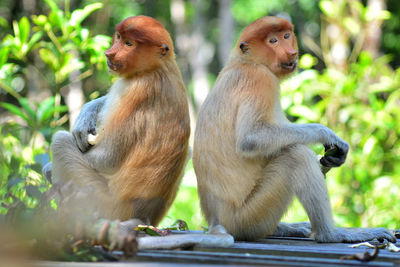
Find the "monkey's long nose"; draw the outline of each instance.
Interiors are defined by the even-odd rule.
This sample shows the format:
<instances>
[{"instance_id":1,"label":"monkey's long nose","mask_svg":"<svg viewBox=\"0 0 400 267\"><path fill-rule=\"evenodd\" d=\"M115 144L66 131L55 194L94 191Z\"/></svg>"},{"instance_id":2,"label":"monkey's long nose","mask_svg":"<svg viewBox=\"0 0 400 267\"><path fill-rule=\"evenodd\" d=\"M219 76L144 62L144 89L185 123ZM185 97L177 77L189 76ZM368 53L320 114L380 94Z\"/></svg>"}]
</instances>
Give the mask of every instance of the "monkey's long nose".
<instances>
[{"instance_id":1,"label":"monkey's long nose","mask_svg":"<svg viewBox=\"0 0 400 267\"><path fill-rule=\"evenodd\" d=\"M114 52L112 48L109 49L104 52L104 53L107 58L112 59L113 59L116 53Z\"/></svg>"},{"instance_id":2,"label":"monkey's long nose","mask_svg":"<svg viewBox=\"0 0 400 267\"><path fill-rule=\"evenodd\" d=\"M292 58L294 58L297 54L298 53L296 49L292 49L288 51L287 52L288 56Z\"/></svg>"}]
</instances>

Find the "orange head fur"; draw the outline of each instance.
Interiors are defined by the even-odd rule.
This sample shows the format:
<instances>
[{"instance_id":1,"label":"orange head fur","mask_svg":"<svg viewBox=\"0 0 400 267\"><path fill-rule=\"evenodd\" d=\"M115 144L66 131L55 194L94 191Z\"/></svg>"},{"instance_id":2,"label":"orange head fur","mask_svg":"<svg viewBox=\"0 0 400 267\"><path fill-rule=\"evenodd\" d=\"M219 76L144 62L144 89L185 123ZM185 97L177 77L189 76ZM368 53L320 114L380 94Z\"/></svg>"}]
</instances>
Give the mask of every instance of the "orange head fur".
<instances>
[{"instance_id":1,"label":"orange head fur","mask_svg":"<svg viewBox=\"0 0 400 267\"><path fill-rule=\"evenodd\" d=\"M105 51L107 58L107 63L110 69L122 77L128 78L133 76L138 73L149 72L161 66L164 60L168 58L174 57L173 45L169 34L161 24L156 20L150 17L144 16L134 16L126 19L116 26L116 31L113 37L112 47Z\"/></svg>"},{"instance_id":2,"label":"orange head fur","mask_svg":"<svg viewBox=\"0 0 400 267\"><path fill-rule=\"evenodd\" d=\"M255 21L244 29L235 48L236 52L240 59L246 61L265 65L277 76L281 78L294 71L297 65L297 53L298 49L297 45L297 41L293 31L293 26L288 20L278 17L264 17Z\"/></svg>"}]
</instances>

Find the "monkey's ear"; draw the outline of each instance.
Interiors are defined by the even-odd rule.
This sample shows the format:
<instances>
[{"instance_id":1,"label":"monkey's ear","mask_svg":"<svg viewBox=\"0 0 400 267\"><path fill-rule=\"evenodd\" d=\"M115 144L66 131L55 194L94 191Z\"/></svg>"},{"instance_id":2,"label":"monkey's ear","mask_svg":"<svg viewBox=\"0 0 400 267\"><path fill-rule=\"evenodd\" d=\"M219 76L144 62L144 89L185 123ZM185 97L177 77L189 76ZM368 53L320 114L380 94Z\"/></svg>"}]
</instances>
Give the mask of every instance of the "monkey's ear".
<instances>
[{"instance_id":1,"label":"monkey's ear","mask_svg":"<svg viewBox=\"0 0 400 267\"><path fill-rule=\"evenodd\" d=\"M169 51L170 50L168 45L164 44L163 43L160 47L160 54L163 56L165 56Z\"/></svg>"},{"instance_id":2,"label":"monkey's ear","mask_svg":"<svg viewBox=\"0 0 400 267\"><path fill-rule=\"evenodd\" d=\"M248 43L244 41L245 42L240 43L240 46L239 46L243 54L247 52L249 50Z\"/></svg>"}]
</instances>

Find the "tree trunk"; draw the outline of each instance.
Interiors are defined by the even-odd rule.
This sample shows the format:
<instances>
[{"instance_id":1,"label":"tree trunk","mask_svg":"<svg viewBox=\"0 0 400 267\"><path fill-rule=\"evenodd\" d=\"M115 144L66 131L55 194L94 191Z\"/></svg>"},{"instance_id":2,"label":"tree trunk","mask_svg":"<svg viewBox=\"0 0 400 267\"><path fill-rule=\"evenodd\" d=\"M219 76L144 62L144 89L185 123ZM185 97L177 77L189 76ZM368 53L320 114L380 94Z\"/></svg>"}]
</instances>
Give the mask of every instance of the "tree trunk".
<instances>
[{"instance_id":1,"label":"tree trunk","mask_svg":"<svg viewBox=\"0 0 400 267\"><path fill-rule=\"evenodd\" d=\"M220 0L219 11L219 28L220 28L218 52L218 57L221 64L223 66L225 65L229 57L230 51L232 47L233 43L234 25L234 21L230 10L231 4L231 0Z\"/></svg>"},{"instance_id":2,"label":"tree trunk","mask_svg":"<svg viewBox=\"0 0 400 267\"><path fill-rule=\"evenodd\" d=\"M379 54L379 48L380 50L382 32L381 27L383 20L379 19L373 19L367 23L366 28L366 34L364 46L364 50L369 51L373 58L377 58ZM378 14L382 11L386 9L385 0L368 0L367 5L369 9L373 11L374 14Z\"/></svg>"},{"instance_id":3,"label":"tree trunk","mask_svg":"<svg viewBox=\"0 0 400 267\"><path fill-rule=\"evenodd\" d=\"M194 2L196 13L194 21L193 30L191 37L191 49L189 57L189 61L192 73L193 82L194 90L194 99L197 110L201 105L205 99L209 91L210 87L207 78L208 71L207 66L211 60L214 54L214 50L211 44L206 42L204 38L205 34L206 19L204 15L205 13L204 6L204 2L200 0L195 0Z\"/></svg>"},{"instance_id":4,"label":"tree trunk","mask_svg":"<svg viewBox=\"0 0 400 267\"><path fill-rule=\"evenodd\" d=\"M71 81L71 83L67 86L66 90L62 92L63 95L65 99L66 105L68 106L69 114L69 123L70 129L71 129L75 122L85 101L85 99L82 88L82 83L80 79L79 80L80 75L80 71L76 70L75 70L70 73L69 77Z\"/></svg>"}]
</instances>

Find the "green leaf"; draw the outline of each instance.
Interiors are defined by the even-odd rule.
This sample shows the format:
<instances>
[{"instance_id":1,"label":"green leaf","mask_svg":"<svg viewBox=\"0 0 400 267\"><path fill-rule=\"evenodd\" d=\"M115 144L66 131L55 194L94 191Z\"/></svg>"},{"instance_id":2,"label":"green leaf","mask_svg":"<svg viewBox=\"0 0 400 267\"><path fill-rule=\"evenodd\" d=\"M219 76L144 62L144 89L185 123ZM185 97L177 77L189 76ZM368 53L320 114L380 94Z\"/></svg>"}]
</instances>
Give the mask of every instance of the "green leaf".
<instances>
[{"instance_id":1,"label":"green leaf","mask_svg":"<svg viewBox=\"0 0 400 267\"><path fill-rule=\"evenodd\" d=\"M14 45L18 46L19 47L21 46L20 33L19 25L17 21L13 21L13 27L14 35L13 39Z\"/></svg>"},{"instance_id":2,"label":"green leaf","mask_svg":"<svg viewBox=\"0 0 400 267\"><path fill-rule=\"evenodd\" d=\"M34 44L35 44L40 40L43 35L43 32L38 32L34 34L31 38L28 43L28 50L30 50Z\"/></svg>"},{"instance_id":3,"label":"green leaf","mask_svg":"<svg viewBox=\"0 0 400 267\"><path fill-rule=\"evenodd\" d=\"M55 107L54 109L55 101L54 97L51 97L46 99L39 105L37 113L37 119L42 123L52 116L54 113Z\"/></svg>"},{"instance_id":4,"label":"green leaf","mask_svg":"<svg viewBox=\"0 0 400 267\"><path fill-rule=\"evenodd\" d=\"M90 4L86 6L82 9L77 9L71 13L70 25L75 27L81 24L82 21L94 11L103 7L103 4L98 2L96 3Z\"/></svg>"},{"instance_id":5,"label":"green leaf","mask_svg":"<svg viewBox=\"0 0 400 267\"><path fill-rule=\"evenodd\" d=\"M64 19L63 15L64 15L63 11L59 9L55 1L51 0L45 0L46 2L49 6L51 10L51 12L48 17L48 21L53 25L51 26L56 26L60 28L62 28L62 27L64 23Z\"/></svg>"},{"instance_id":6,"label":"green leaf","mask_svg":"<svg viewBox=\"0 0 400 267\"><path fill-rule=\"evenodd\" d=\"M165 236L169 234L170 232L170 230L162 230L157 228L153 226L145 225L139 225L133 229L135 229L135 231L142 231L151 236Z\"/></svg>"},{"instance_id":7,"label":"green leaf","mask_svg":"<svg viewBox=\"0 0 400 267\"><path fill-rule=\"evenodd\" d=\"M360 23L353 18L351 17L347 17L343 19L344 25L347 29L349 31L354 35L358 35L356 34L360 33Z\"/></svg>"},{"instance_id":8,"label":"green leaf","mask_svg":"<svg viewBox=\"0 0 400 267\"><path fill-rule=\"evenodd\" d=\"M365 14L365 19L366 21L381 20L387 20L391 17L391 13L389 11L385 10L379 10L375 9L367 8L367 10Z\"/></svg>"},{"instance_id":9,"label":"green leaf","mask_svg":"<svg viewBox=\"0 0 400 267\"><path fill-rule=\"evenodd\" d=\"M39 16L34 15L31 17L33 22L37 25L40 26L44 26L47 22L48 20L46 16L44 15L37 15Z\"/></svg>"},{"instance_id":10,"label":"green leaf","mask_svg":"<svg viewBox=\"0 0 400 267\"><path fill-rule=\"evenodd\" d=\"M39 50L39 54L42 60L54 71L58 70L59 66L59 60L57 56L49 49L45 48L43 48Z\"/></svg>"},{"instance_id":11,"label":"green leaf","mask_svg":"<svg viewBox=\"0 0 400 267\"><path fill-rule=\"evenodd\" d=\"M55 112L59 112L59 113L68 111L68 107L64 105L59 106L55 106L55 97L51 97L46 99L39 105L37 113L37 118L41 124L43 124L53 116Z\"/></svg>"},{"instance_id":12,"label":"green leaf","mask_svg":"<svg viewBox=\"0 0 400 267\"><path fill-rule=\"evenodd\" d=\"M339 12L338 13L338 8L332 1L328 0L322 0L324 1L320 1L319 4L321 10L325 15L329 17L333 17L337 15Z\"/></svg>"},{"instance_id":13,"label":"green leaf","mask_svg":"<svg viewBox=\"0 0 400 267\"><path fill-rule=\"evenodd\" d=\"M21 18L18 24L19 28L19 38L22 44L26 43L28 40L30 32L30 24L28 19L25 16Z\"/></svg>"},{"instance_id":14,"label":"green leaf","mask_svg":"<svg viewBox=\"0 0 400 267\"><path fill-rule=\"evenodd\" d=\"M81 61L76 58L73 58L73 56L69 54L67 54L64 58L64 63L57 73L57 78L59 82L64 81L72 71L76 70L81 69L85 66L84 62Z\"/></svg>"},{"instance_id":15,"label":"green leaf","mask_svg":"<svg viewBox=\"0 0 400 267\"><path fill-rule=\"evenodd\" d=\"M2 107L6 109L10 112L20 117L27 122L29 122L29 120L25 113L22 112L20 108L14 105L9 103L1 102L0 105L0 107Z\"/></svg>"},{"instance_id":16,"label":"green leaf","mask_svg":"<svg viewBox=\"0 0 400 267\"><path fill-rule=\"evenodd\" d=\"M58 112L60 113L68 111L68 106L62 105L61 106L57 106L54 108L54 112Z\"/></svg>"},{"instance_id":17,"label":"green leaf","mask_svg":"<svg viewBox=\"0 0 400 267\"><path fill-rule=\"evenodd\" d=\"M7 20L3 17L0 16L0 27L7 29L9 26Z\"/></svg>"},{"instance_id":18,"label":"green leaf","mask_svg":"<svg viewBox=\"0 0 400 267\"><path fill-rule=\"evenodd\" d=\"M309 69L311 68L318 63L318 62L317 58L314 57L310 54L305 54L300 58L299 65L300 67L305 69Z\"/></svg>"},{"instance_id":19,"label":"green leaf","mask_svg":"<svg viewBox=\"0 0 400 267\"><path fill-rule=\"evenodd\" d=\"M10 49L9 47L2 47L4 48L0 49L0 69L1 69L3 65L7 62L8 58L8 54Z\"/></svg>"},{"instance_id":20,"label":"green leaf","mask_svg":"<svg viewBox=\"0 0 400 267\"><path fill-rule=\"evenodd\" d=\"M49 6L52 12L56 13L60 11L60 10L55 2L56 1L50 0L45 0L45 1Z\"/></svg>"},{"instance_id":21,"label":"green leaf","mask_svg":"<svg viewBox=\"0 0 400 267\"><path fill-rule=\"evenodd\" d=\"M36 118L36 114L34 110L33 110L29 104L29 102L27 98L22 98L18 100L21 105L25 110L29 116L31 120L35 120Z\"/></svg>"}]
</instances>

